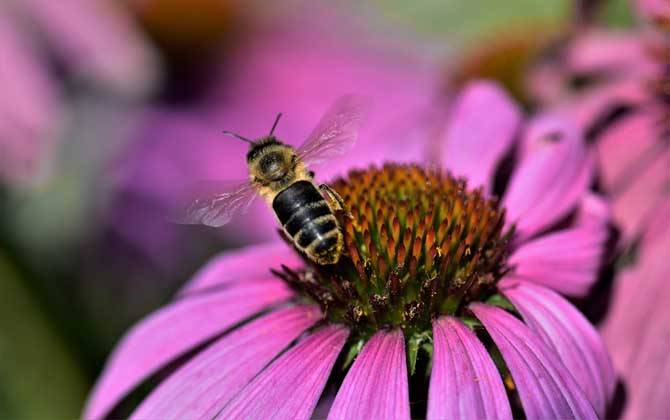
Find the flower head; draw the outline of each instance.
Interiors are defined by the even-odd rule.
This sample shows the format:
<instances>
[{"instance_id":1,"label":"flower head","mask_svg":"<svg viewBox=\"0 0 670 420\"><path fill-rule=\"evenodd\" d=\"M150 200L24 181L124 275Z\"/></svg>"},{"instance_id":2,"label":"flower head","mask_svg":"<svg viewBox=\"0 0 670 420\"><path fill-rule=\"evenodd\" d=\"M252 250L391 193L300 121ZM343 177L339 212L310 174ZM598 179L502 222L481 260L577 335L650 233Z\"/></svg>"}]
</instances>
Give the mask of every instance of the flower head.
<instances>
[{"instance_id":1,"label":"flower head","mask_svg":"<svg viewBox=\"0 0 670 420\"><path fill-rule=\"evenodd\" d=\"M613 217L622 234L619 244L626 256L619 265L623 267L613 286L610 303L602 328L603 334L626 393L621 415L631 419L668 417L667 390L670 386L670 375L659 373L667 364L662 355L668 353L669 341L665 339L670 333L670 317L660 300L667 299L668 211L670 207L670 56L670 6L667 2L641 0L632 2L641 18L637 27L624 31L616 31L593 27L575 36L553 63L553 71L544 63L532 79L550 89L540 95L546 104L573 112L589 134L589 141L595 143L600 170L600 182L604 191L611 196Z\"/></svg>"},{"instance_id":2,"label":"flower head","mask_svg":"<svg viewBox=\"0 0 670 420\"><path fill-rule=\"evenodd\" d=\"M601 186L613 199L613 218L621 228L627 243L639 236L656 208L670 197L670 173L666 170L670 162L670 68L670 42L667 36L670 18L666 2L633 0L641 20L637 28L626 30L616 30L591 27L580 33L551 60L541 62L535 72L531 73L530 88L544 105L570 113L581 123L588 135L588 139L597 145Z\"/></svg>"},{"instance_id":3,"label":"flower head","mask_svg":"<svg viewBox=\"0 0 670 420\"><path fill-rule=\"evenodd\" d=\"M198 347L188 360L154 390L133 413L134 418L216 417L221 418L309 418L318 405L332 418L409 418L413 410L430 418L512 418L512 409L522 409L529 418L592 418L603 415L614 384L612 366L600 338L584 316L558 293L583 296L595 279L608 229L608 213L599 198L587 192L592 177L592 161L578 129L557 115L542 116L525 124L522 140L514 147L522 123L519 111L504 92L491 83L481 82L470 84L453 105L441 143L442 170L423 164L390 163L354 170L330 183L343 199L343 209L336 211L347 249L336 265L319 266L302 257L289 243L252 247L216 258L183 289L176 300L135 327L118 346L91 397L84 417L102 418L133 388L170 362ZM518 395L520 407L509 401L508 392ZM505 162L517 161L509 178ZM410 379L429 386L409 387ZM410 399L428 402L410 407ZM493 197L497 191L505 191L500 200Z\"/></svg>"}]
</instances>

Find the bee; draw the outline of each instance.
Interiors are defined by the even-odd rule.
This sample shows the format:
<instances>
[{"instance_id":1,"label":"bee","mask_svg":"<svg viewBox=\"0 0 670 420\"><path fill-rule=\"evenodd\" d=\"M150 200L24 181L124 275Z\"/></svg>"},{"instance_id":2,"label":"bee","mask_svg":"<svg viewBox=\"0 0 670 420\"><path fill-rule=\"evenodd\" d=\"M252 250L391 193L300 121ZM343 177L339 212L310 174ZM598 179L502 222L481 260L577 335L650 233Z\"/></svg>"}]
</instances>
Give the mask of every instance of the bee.
<instances>
[{"instance_id":1,"label":"bee","mask_svg":"<svg viewBox=\"0 0 670 420\"><path fill-rule=\"evenodd\" d=\"M246 211L255 197L262 196L272 208L287 237L291 239L295 247L313 261L321 265L338 263L343 247L343 235L333 211L343 208L340 196L326 184L316 185L314 181L314 172L309 171L308 166L320 163L345 152L355 143L363 112L363 105L359 97L348 96L340 99L331 106L302 145L295 148L281 141L273 134L282 115L277 116L268 135L254 140L249 139L228 131L223 132L250 144L246 159L250 177L242 181L232 182L211 181L199 185L200 194L189 200L183 208L180 222L218 227L229 223L237 213Z\"/></svg>"}]
</instances>

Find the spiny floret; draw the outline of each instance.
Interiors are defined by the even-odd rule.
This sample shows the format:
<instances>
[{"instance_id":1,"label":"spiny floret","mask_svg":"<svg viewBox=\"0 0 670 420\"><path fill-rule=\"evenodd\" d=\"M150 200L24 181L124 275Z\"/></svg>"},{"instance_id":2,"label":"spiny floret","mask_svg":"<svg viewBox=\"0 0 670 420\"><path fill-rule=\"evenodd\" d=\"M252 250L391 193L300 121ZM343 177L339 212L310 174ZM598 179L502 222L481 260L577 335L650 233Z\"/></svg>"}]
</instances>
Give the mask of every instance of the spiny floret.
<instances>
[{"instance_id":1,"label":"spiny floret","mask_svg":"<svg viewBox=\"0 0 670 420\"><path fill-rule=\"evenodd\" d=\"M399 326L405 329L428 329L433 316L446 313L455 314L468 302L482 298L504 273L509 233L503 234L504 215L495 199L486 198L480 189L468 191L465 181L435 169L427 169L414 165L387 164L383 167L351 171L346 178L339 179L330 185L342 196L344 208L337 216L344 234L346 254L336 266L312 266L304 272L296 273L285 267L279 275L319 304L328 318L335 322L344 322L363 332L373 332L383 327Z\"/></svg>"}]
</instances>

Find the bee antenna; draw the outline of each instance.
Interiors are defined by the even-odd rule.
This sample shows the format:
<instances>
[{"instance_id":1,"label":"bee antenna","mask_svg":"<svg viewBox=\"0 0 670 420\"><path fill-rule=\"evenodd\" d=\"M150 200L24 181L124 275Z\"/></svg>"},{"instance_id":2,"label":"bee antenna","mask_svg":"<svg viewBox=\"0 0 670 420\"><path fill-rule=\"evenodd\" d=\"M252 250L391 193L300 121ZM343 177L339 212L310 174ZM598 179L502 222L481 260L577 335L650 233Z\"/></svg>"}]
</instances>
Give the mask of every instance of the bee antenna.
<instances>
[{"instance_id":1,"label":"bee antenna","mask_svg":"<svg viewBox=\"0 0 670 420\"><path fill-rule=\"evenodd\" d=\"M277 127L279 121L282 116L282 113L279 113L276 118L273 124L270 132L269 135L272 136L274 132L276 127Z\"/></svg>"},{"instance_id":2,"label":"bee antenna","mask_svg":"<svg viewBox=\"0 0 670 420\"><path fill-rule=\"evenodd\" d=\"M222 133L230 136L251 144L253 144L253 141L238 134L225 130Z\"/></svg>"}]
</instances>

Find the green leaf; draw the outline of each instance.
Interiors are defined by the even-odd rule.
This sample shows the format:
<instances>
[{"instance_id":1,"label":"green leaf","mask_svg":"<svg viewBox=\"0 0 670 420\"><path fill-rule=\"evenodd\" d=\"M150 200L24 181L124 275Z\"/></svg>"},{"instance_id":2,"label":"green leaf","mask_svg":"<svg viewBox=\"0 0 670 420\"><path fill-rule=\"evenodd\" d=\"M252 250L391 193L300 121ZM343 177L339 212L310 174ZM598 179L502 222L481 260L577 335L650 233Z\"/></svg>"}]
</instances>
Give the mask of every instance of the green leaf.
<instances>
[{"instance_id":1,"label":"green leaf","mask_svg":"<svg viewBox=\"0 0 670 420\"><path fill-rule=\"evenodd\" d=\"M468 326L471 330L475 330L477 328L483 327L483 326L479 320L473 317L461 317L460 320Z\"/></svg>"},{"instance_id":2,"label":"green leaf","mask_svg":"<svg viewBox=\"0 0 670 420\"><path fill-rule=\"evenodd\" d=\"M431 343L431 355L432 353L432 338L430 332L424 330L424 332L412 334L408 341L408 356L409 364L410 376L415 373L416 365L417 358L419 349L426 343Z\"/></svg>"},{"instance_id":3,"label":"green leaf","mask_svg":"<svg viewBox=\"0 0 670 420\"><path fill-rule=\"evenodd\" d=\"M491 305L499 307L507 310L516 312L516 309L512 303L506 298L500 294L496 294L488 298L486 302Z\"/></svg>"},{"instance_id":4,"label":"green leaf","mask_svg":"<svg viewBox=\"0 0 670 420\"><path fill-rule=\"evenodd\" d=\"M351 344L349 348L343 365L341 370L346 370L353 362L358 354L359 354L365 341L365 338L360 338Z\"/></svg>"}]
</instances>

